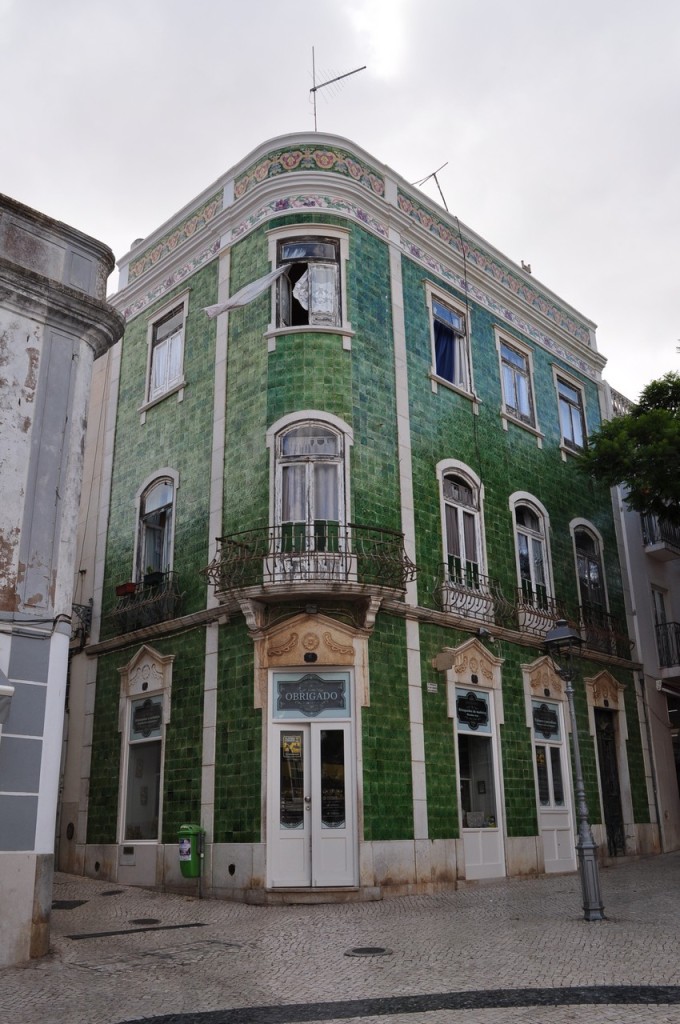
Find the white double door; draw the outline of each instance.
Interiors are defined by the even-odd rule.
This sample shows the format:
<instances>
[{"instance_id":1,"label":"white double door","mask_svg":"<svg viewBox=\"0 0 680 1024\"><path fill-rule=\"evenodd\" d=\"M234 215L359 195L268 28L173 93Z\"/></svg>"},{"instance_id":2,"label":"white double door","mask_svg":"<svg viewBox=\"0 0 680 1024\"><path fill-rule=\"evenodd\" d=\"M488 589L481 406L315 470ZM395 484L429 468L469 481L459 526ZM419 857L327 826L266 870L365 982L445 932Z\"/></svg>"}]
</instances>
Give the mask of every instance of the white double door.
<instances>
[{"instance_id":1,"label":"white double door","mask_svg":"<svg viewBox=\"0 0 680 1024\"><path fill-rule=\"evenodd\" d=\"M314 722L273 723L269 751L269 789L267 845L267 874L269 887L331 887L352 886L357 883L356 817L351 724L329 720Z\"/></svg>"}]
</instances>

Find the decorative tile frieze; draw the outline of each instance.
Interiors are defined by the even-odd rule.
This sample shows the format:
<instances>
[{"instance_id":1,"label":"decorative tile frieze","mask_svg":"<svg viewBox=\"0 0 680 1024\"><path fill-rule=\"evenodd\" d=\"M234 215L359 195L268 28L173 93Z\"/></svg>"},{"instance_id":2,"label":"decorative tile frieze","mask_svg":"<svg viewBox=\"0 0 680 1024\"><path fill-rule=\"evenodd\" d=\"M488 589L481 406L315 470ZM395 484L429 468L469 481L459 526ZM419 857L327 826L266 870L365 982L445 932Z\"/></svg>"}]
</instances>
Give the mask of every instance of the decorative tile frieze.
<instances>
[{"instance_id":1,"label":"decorative tile frieze","mask_svg":"<svg viewBox=\"0 0 680 1024\"><path fill-rule=\"evenodd\" d=\"M288 147L271 152L254 164L236 180L234 190L235 198L240 199L252 188L264 181L288 173L304 171L330 172L348 177L381 198L385 191L384 178L368 165L357 159L347 151L336 147L308 147Z\"/></svg>"},{"instance_id":2,"label":"decorative tile frieze","mask_svg":"<svg viewBox=\"0 0 680 1024\"><path fill-rule=\"evenodd\" d=\"M367 213L363 208L346 200L328 195L299 193L264 204L246 219L235 225L232 231L232 238L237 239L274 215L300 210L331 212L344 217L353 219L365 225L382 238L387 238L388 232L387 226Z\"/></svg>"},{"instance_id":3,"label":"decorative tile frieze","mask_svg":"<svg viewBox=\"0 0 680 1024\"><path fill-rule=\"evenodd\" d=\"M469 265L473 266L487 275L498 285L505 289L550 320L557 326L584 345L589 346L590 340L589 330L550 301L523 278L515 274L479 247L470 244L462 235L440 220L426 209L413 201L410 197L400 192L398 196L398 204L401 211L412 220L440 240L461 258L465 258Z\"/></svg>"},{"instance_id":4,"label":"decorative tile frieze","mask_svg":"<svg viewBox=\"0 0 680 1024\"><path fill-rule=\"evenodd\" d=\"M166 278L154 288L122 310L125 319L129 321L149 306L156 302L182 282L188 278L203 265L213 259L221 247L220 239L215 239L212 244L191 260L184 264Z\"/></svg>"},{"instance_id":5,"label":"decorative tile frieze","mask_svg":"<svg viewBox=\"0 0 680 1024\"><path fill-rule=\"evenodd\" d=\"M222 189L212 197L212 198L154 245L143 252L140 256L130 263L128 277L130 283L147 271L155 266L163 259L175 251L183 244L205 228L222 209Z\"/></svg>"}]
</instances>

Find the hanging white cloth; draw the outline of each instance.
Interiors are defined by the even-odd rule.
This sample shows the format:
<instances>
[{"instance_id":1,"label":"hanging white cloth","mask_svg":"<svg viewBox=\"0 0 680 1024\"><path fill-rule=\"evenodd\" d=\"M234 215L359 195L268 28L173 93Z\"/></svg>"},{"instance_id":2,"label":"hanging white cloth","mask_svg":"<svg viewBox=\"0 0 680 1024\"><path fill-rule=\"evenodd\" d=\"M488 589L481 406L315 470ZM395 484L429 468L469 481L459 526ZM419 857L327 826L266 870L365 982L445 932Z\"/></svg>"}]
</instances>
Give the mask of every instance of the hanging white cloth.
<instances>
[{"instance_id":1,"label":"hanging white cloth","mask_svg":"<svg viewBox=\"0 0 680 1024\"><path fill-rule=\"evenodd\" d=\"M261 294L286 271L287 266L283 265L261 278L245 286L223 303L212 305L204 308L203 310L209 318L214 318L226 311L247 305Z\"/></svg>"}]
</instances>

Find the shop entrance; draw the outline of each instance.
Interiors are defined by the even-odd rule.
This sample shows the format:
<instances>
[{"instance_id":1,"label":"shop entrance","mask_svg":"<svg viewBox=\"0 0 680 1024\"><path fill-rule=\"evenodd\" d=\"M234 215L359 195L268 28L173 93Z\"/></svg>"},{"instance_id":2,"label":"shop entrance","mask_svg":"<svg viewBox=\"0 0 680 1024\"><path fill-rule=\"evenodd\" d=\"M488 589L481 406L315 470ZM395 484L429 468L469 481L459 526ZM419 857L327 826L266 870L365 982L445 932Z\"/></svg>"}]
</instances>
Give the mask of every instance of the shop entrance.
<instances>
[{"instance_id":1,"label":"shop entrance","mask_svg":"<svg viewBox=\"0 0 680 1024\"><path fill-rule=\"evenodd\" d=\"M268 886L273 887L329 887L352 886L356 884L356 819L352 732L351 722L338 720L349 717L350 698L348 673L324 673L276 673L273 683L274 722L271 726L267 847Z\"/></svg>"}]
</instances>

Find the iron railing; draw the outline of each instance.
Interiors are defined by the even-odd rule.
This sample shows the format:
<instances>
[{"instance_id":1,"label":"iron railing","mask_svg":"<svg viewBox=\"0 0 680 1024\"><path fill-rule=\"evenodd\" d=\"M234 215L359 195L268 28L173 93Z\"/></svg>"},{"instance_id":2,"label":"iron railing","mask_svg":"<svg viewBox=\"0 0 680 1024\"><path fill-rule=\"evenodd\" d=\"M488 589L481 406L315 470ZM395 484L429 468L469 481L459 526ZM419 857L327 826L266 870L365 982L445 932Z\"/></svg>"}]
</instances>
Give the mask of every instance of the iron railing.
<instances>
[{"instance_id":1,"label":"iron railing","mask_svg":"<svg viewBox=\"0 0 680 1024\"><path fill-rule=\"evenodd\" d=\"M475 563L455 563L441 565L435 582L433 595L441 610L463 618L490 623L495 621L495 607L498 588L496 581L480 573Z\"/></svg>"},{"instance_id":2,"label":"iron railing","mask_svg":"<svg viewBox=\"0 0 680 1024\"><path fill-rule=\"evenodd\" d=\"M680 623L674 622L667 622L656 626L656 635L660 666L664 668L670 668L680 665Z\"/></svg>"},{"instance_id":3,"label":"iron railing","mask_svg":"<svg viewBox=\"0 0 680 1024\"><path fill-rule=\"evenodd\" d=\"M317 521L312 524L286 524L245 531L218 538L216 556L202 572L220 594L247 588L282 583L318 584L351 583L401 590L415 577L416 568L405 552L402 533L385 528Z\"/></svg>"},{"instance_id":4,"label":"iron railing","mask_svg":"<svg viewBox=\"0 0 680 1024\"><path fill-rule=\"evenodd\" d=\"M644 545L649 546L660 543L664 543L680 552L680 526L668 522L653 515L646 514L641 516L641 521Z\"/></svg>"},{"instance_id":5,"label":"iron railing","mask_svg":"<svg viewBox=\"0 0 680 1024\"><path fill-rule=\"evenodd\" d=\"M632 643L628 636L624 625L609 614L598 608L582 606L579 609L580 628L585 647L618 657L626 659L630 658Z\"/></svg>"},{"instance_id":6,"label":"iron railing","mask_svg":"<svg viewBox=\"0 0 680 1024\"><path fill-rule=\"evenodd\" d=\"M147 574L142 581L119 584L116 588L116 603L109 616L119 632L128 632L176 617L180 613L181 597L177 575L173 572Z\"/></svg>"}]
</instances>

